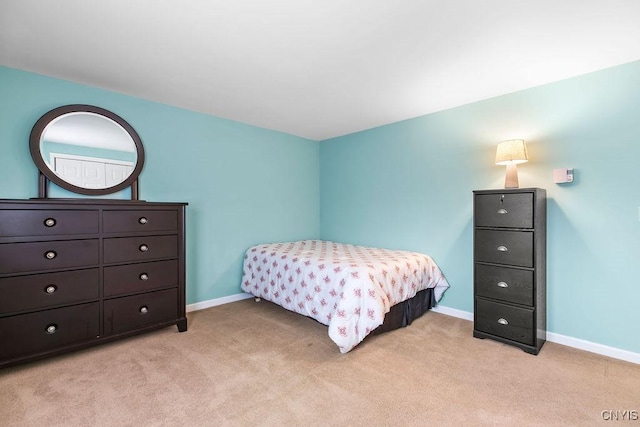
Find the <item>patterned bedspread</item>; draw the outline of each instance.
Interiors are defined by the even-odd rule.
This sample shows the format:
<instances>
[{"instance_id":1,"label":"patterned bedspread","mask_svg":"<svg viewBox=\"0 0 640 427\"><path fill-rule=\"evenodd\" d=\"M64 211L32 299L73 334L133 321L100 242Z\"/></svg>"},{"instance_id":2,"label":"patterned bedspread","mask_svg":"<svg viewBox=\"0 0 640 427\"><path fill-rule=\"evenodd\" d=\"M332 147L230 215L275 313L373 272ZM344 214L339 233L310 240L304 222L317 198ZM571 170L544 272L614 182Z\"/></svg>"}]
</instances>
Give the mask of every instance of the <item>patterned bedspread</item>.
<instances>
[{"instance_id":1,"label":"patterned bedspread","mask_svg":"<svg viewBox=\"0 0 640 427\"><path fill-rule=\"evenodd\" d=\"M302 241L259 245L248 249L244 259L242 287L244 291L282 306L287 309L312 318L329 327L329 336L338 345L341 352L346 353L359 343L373 330L383 323L384 317L393 305L413 297L418 291L433 287L435 298L438 302L449 285L439 268L428 255L412 252L381 249L317 240Z\"/></svg>"}]
</instances>

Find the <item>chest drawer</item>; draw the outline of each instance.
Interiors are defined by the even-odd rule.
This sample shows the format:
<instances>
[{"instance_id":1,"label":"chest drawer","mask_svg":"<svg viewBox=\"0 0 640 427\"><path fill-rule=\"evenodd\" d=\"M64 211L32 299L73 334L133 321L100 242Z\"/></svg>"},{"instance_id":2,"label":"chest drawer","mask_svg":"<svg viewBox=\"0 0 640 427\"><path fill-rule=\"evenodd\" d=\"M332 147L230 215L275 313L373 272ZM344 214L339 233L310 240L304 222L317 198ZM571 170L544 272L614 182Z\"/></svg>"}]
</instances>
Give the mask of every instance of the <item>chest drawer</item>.
<instances>
[{"instance_id":1,"label":"chest drawer","mask_svg":"<svg viewBox=\"0 0 640 427\"><path fill-rule=\"evenodd\" d=\"M85 301L99 298L99 286L100 282L99 269L93 269L13 277L0 279L0 316L10 313L50 307L70 303Z\"/></svg>"},{"instance_id":2,"label":"chest drawer","mask_svg":"<svg viewBox=\"0 0 640 427\"><path fill-rule=\"evenodd\" d=\"M97 338L99 334L99 303L95 302L58 309L48 310L22 315L0 318L0 347L0 360L8 360L24 354L42 352L77 343L89 341Z\"/></svg>"},{"instance_id":3,"label":"chest drawer","mask_svg":"<svg viewBox=\"0 0 640 427\"><path fill-rule=\"evenodd\" d=\"M119 266L104 267L104 296L107 297L162 288L178 286L178 264L177 260L172 260L168 261L162 261L141 263Z\"/></svg>"},{"instance_id":4,"label":"chest drawer","mask_svg":"<svg viewBox=\"0 0 640 427\"><path fill-rule=\"evenodd\" d=\"M524 305L533 306L533 299L534 291L533 286L534 276L534 272L529 270L522 270L510 268L476 264L475 267L475 290L477 295L500 300Z\"/></svg>"},{"instance_id":5,"label":"chest drawer","mask_svg":"<svg viewBox=\"0 0 640 427\"><path fill-rule=\"evenodd\" d=\"M177 258L178 248L178 241L177 236L173 235L167 236L145 236L121 238L110 238L104 240L104 263L115 263L133 261L143 261L164 258Z\"/></svg>"},{"instance_id":6,"label":"chest drawer","mask_svg":"<svg viewBox=\"0 0 640 427\"><path fill-rule=\"evenodd\" d=\"M186 203L147 202L136 200L104 200L100 198L82 198L64 199L44 197L40 199L18 200L0 199L0 369L49 356L65 353L164 327L175 325L180 333L187 330L185 287L185 235ZM41 175L39 192L44 196L49 182ZM137 197L137 185L132 184L132 197Z\"/></svg>"},{"instance_id":7,"label":"chest drawer","mask_svg":"<svg viewBox=\"0 0 640 427\"><path fill-rule=\"evenodd\" d=\"M98 211L48 210L39 210L17 209L15 210L0 210L0 237L33 236L66 235L93 234L98 234Z\"/></svg>"},{"instance_id":8,"label":"chest drawer","mask_svg":"<svg viewBox=\"0 0 640 427\"><path fill-rule=\"evenodd\" d=\"M176 211L166 210L116 210L112 211L103 211L103 229L105 233L126 232L170 231L176 231L178 227L178 216Z\"/></svg>"},{"instance_id":9,"label":"chest drawer","mask_svg":"<svg viewBox=\"0 0 640 427\"><path fill-rule=\"evenodd\" d=\"M507 193L505 194L488 194L476 195L474 201L474 210L475 226L480 227L498 227L521 228L533 228L533 221L534 213L532 193L523 193L511 194Z\"/></svg>"},{"instance_id":10,"label":"chest drawer","mask_svg":"<svg viewBox=\"0 0 640 427\"><path fill-rule=\"evenodd\" d=\"M0 274L7 274L25 272L32 272L73 267L97 266L99 261L99 239L89 239L87 240L77 240L19 243L9 244L0 244Z\"/></svg>"},{"instance_id":11,"label":"chest drawer","mask_svg":"<svg viewBox=\"0 0 640 427\"><path fill-rule=\"evenodd\" d=\"M485 230L481 230L475 229L474 247L475 261L494 263L526 267L533 267L533 232L527 231Z\"/></svg>"},{"instance_id":12,"label":"chest drawer","mask_svg":"<svg viewBox=\"0 0 640 427\"><path fill-rule=\"evenodd\" d=\"M522 308L511 306L476 298L475 305L475 317L474 328L480 331L529 345L534 345L534 334L535 330L533 309Z\"/></svg>"},{"instance_id":13,"label":"chest drawer","mask_svg":"<svg viewBox=\"0 0 640 427\"><path fill-rule=\"evenodd\" d=\"M104 301L104 326L105 334L112 334L122 332L173 320L177 317L177 289L169 289L167 290L157 291L126 297L112 299Z\"/></svg>"}]
</instances>

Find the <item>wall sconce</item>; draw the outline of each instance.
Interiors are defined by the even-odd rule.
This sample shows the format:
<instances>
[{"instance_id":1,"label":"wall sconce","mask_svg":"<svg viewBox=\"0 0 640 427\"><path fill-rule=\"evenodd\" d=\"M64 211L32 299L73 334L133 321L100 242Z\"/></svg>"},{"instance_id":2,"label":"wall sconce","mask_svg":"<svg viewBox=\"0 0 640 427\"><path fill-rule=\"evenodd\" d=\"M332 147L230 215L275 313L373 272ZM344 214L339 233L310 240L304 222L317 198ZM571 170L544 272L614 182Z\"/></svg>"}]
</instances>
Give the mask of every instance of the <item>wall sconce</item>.
<instances>
[{"instance_id":1,"label":"wall sconce","mask_svg":"<svg viewBox=\"0 0 640 427\"><path fill-rule=\"evenodd\" d=\"M524 140L507 140L498 144L496 153L495 162L498 165L506 165L505 188L518 188L519 186L517 172L517 164L527 162L528 160L526 145Z\"/></svg>"}]
</instances>

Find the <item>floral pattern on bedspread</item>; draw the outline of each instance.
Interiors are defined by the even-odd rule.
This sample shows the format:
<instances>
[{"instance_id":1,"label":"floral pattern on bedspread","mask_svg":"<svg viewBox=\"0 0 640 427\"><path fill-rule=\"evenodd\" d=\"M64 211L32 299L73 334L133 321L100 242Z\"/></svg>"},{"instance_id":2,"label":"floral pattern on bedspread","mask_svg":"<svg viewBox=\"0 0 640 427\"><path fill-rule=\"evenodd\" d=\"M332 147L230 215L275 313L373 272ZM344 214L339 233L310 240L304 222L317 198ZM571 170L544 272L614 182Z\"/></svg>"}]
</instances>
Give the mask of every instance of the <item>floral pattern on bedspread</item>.
<instances>
[{"instance_id":1,"label":"floral pattern on bedspread","mask_svg":"<svg viewBox=\"0 0 640 427\"><path fill-rule=\"evenodd\" d=\"M318 240L257 245L248 249L244 258L242 285L244 291L278 304L287 309L312 318L329 327L329 336L338 346L342 353L347 353L383 322L385 315L393 305L413 297L420 290L434 288L434 297L438 302L449 285L439 268L429 256L421 253L373 248Z\"/></svg>"}]
</instances>

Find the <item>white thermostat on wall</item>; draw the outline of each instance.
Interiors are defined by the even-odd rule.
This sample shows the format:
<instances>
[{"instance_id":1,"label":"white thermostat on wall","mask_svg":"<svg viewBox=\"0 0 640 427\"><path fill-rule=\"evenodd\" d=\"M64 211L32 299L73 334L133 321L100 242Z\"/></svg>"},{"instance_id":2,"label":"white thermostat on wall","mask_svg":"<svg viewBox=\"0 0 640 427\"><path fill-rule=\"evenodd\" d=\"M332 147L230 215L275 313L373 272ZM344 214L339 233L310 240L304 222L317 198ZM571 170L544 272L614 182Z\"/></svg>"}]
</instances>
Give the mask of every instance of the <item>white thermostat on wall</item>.
<instances>
[{"instance_id":1,"label":"white thermostat on wall","mask_svg":"<svg viewBox=\"0 0 640 427\"><path fill-rule=\"evenodd\" d=\"M559 169L553 169L553 179L554 183L568 183L573 182L574 172L574 168L563 168Z\"/></svg>"}]
</instances>

